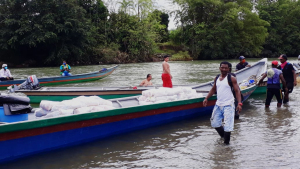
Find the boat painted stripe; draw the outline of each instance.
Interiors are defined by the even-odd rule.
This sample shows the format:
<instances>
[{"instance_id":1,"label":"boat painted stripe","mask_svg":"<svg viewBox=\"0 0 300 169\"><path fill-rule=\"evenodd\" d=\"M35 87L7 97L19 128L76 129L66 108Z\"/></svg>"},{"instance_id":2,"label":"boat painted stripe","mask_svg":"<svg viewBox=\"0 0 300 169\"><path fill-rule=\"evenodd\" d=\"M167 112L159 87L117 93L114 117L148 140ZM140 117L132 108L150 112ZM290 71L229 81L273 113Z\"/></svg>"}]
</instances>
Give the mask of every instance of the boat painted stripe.
<instances>
[{"instance_id":1,"label":"boat painted stripe","mask_svg":"<svg viewBox=\"0 0 300 169\"><path fill-rule=\"evenodd\" d=\"M43 119L39 120L25 121L0 125L0 133L5 133L15 131L31 129L36 128L56 125L66 123L92 119L105 117L126 114L140 112L156 109L171 107L196 103L202 102L204 98L194 98L196 99L191 99L172 102L168 102L148 105L129 107L120 109L116 109L100 112L79 114L67 116L60 116L55 118ZM212 96L209 100L216 100L216 96Z\"/></svg>"},{"instance_id":2,"label":"boat painted stripe","mask_svg":"<svg viewBox=\"0 0 300 169\"><path fill-rule=\"evenodd\" d=\"M57 125L38 128L25 130L17 131L6 133L1 133L0 136L0 141L2 141L27 137L56 132L80 128L93 126L98 125L115 122L125 120L138 118L147 116L151 116L161 114L190 109L199 108L203 107L202 102L198 103L196 103L171 107L157 109L140 112L126 114L107 117L85 120ZM212 106L215 104L215 100L211 100L213 101L208 101L208 105L206 106Z\"/></svg>"},{"instance_id":3,"label":"boat painted stripe","mask_svg":"<svg viewBox=\"0 0 300 169\"><path fill-rule=\"evenodd\" d=\"M106 76L112 73L117 67L113 67L113 68L107 70L109 71L105 74L100 76L93 76L94 75L99 73L101 72L86 74L80 74L72 76L68 76L65 78L70 77L71 79L71 77L88 76L92 76L92 77L87 78L83 78L75 79L65 80L51 81L51 79L56 78L62 78L61 76L55 77L50 77L38 79L40 82L40 84L51 83L67 81L83 80L85 79L98 78L104 76ZM27 79L20 79L22 80L5 81L2 82L3 83L7 83L5 84L4 84L0 85L0 87L7 87L13 84L18 84L16 85L20 84L26 80ZM45 82L42 81L45 80L49 80ZM1 82L0 83L1 84Z\"/></svg>"},{"instance_id":4,"label":"boat painted stripe","mask_svg":"<svg viewBox=\"0 0 300 169\"><path fill-rule=\"evenodd\" d=\"M74 79L64 80L50 81L44 82L40 82L41 84L52 83L61 82L74 81L87 79L100 78L101 77L110 75L113 71L112 71L110 72L109 72L103 75L98 76L94 76L85 78L80 78Z\"/></svg>"},{"instance_id":5,"label":"boat painted stripe","mask_svg":"<svg viewBox=\"0 0 300 169\"><path fill-rule=\"evenodd\" d=\"M0 163L8 161L38 153L71 146L89 142L94 140L103 138L118 134L125 133L150 127L171 122L190 118L199 116L203 116L211 114L213 106L208 107L192 109L167 113L160 114L151 116L147 116L134 119L125 120L112 123L109 123L87 127L69 130L46 134L39 135L4 141L1 142L0 147L1 152L0 155Z\"/></svg>"},{"instance_id":6,"label":"boat painted stripe","mask_svg":"<svg viewBox=\"0 0 300 169\"><path fill-rule=\"evenodd\" d=\"M59 82L63 82L74 81L88 79L99 78L101 77L110 75L113 71L112 71L110 72L109 72L103 75L98 76L94 76L85 78L78 78L74 79L64 80L51 81L39 82L41 84L54 83ZM0 87L3 87L11 85L12 84L8 84L4 85L0 85Z\"/></svg>"}]
</instances>

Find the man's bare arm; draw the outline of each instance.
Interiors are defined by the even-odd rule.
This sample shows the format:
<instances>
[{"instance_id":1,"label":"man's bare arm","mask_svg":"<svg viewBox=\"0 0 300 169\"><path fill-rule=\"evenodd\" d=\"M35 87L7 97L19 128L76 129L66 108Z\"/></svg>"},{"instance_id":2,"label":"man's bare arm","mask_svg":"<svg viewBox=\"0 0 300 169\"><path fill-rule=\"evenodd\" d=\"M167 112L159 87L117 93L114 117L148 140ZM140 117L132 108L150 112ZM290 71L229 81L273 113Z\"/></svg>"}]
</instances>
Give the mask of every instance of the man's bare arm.
<instances>
[{"instance_id":1,"label":"man's bare arm","mask_svg":"<svg viewBox=\"0 0 300 169\"><path fill-rule=\"evenodd\" d=\"M143 86L145 84L145 80L143 80L140 84L139 86Z\"/></svg>"},{"instance_id":2,"label":"man's bare arm","mask_svg":"<svg viewBox=\"0 0 300 169\"><path fill-rule=\"evenodd\" d=\"M207 105L207 99L211 97L212 95L216 93L216 80L215 78L215 82L213 86L209 92L208 94L203 101L203 106L206 107Z\"/></svg>"},{"instance_id":3,"label":"man's bare arm","mask_svg":"<svg viewBox=\"0 0 300 169\"><path fill-rule=\"evenodd\" d=\"M231 77L232 82L235 93L238 103L237 108L236 108L239 114L240 112L242 109L242 108L240 104L241 103L242 103L240 90L238 85L237 82L236 78L235 77Z\"/></svg>"}]
</instances>

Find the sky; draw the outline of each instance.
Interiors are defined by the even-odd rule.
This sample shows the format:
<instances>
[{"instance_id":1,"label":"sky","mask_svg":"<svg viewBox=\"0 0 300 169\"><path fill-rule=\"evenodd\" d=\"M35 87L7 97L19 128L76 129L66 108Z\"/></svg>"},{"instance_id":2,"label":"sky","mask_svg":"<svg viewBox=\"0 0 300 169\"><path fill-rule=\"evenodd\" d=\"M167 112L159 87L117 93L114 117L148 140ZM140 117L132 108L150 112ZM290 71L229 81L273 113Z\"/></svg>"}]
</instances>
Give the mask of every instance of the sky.
<instances>
[{"instance_id":1,"label":"sky","mask_svg":"<svg viewBox=\"0 0 300 169\"><path fill-rule=\"evenodd\" d=\"M155 4L155 9L156 9L168 12L168 13L179 8L178 6L173 4L172 1L173 0L153 0L155 1L154 6ZM122 0L103 0L103 1L108 8L108 9L110 12L115 11L115 12L118 11L119 4L117 3L121 1ZM170 16L169 14L169 24L168 28L169 30L176 29L176 21L174 21L174 16Z\"/></svg>"}]
</instances>

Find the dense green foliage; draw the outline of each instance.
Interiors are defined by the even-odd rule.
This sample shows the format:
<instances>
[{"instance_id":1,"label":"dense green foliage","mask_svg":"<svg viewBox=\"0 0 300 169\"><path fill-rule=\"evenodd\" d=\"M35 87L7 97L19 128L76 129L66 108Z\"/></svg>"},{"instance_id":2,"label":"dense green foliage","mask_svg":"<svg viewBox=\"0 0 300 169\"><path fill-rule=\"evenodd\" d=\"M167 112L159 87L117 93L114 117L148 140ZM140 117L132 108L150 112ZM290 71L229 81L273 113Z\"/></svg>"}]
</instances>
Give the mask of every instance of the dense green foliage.
<instances>
[{"instance_id":1,"label":"dense green foliage","mask_svg":"<svg viewBox=\"0 0 300 169\"><path fill-rule=\"evenodd\" d=\"M154 48L156 42L161 42L162 36L167 34L162 32L166 30L165 24L160 24L161 20L160 16L151 12L152 8L152 1L148 0L139 0L137 3L139 13L135 15L123 11L124 7L117 13L109 13L107 9L101 0L6 0L0 2L0 50L1 56L0 61L4 61L18 64L29 62L38 65L54 65L66 60L70 63L76 63L85 64L103 62L107 62L111 63L118 62L136 62L149 60ZM128 4L126 8L131 6Z\"/></svg>"},{"instance_id":2,"label":"dense green foliage","mask_svg":"<svg viewBox=\"0 0 300 169\"><path fill-rule=\"evenodd\" d=\"M183 1L179 0L175 0L182 8L183 10L177 12L177 16L183 26L171 33L171 37L175 44L179 42L188 46L193 58L207 59L224 58L232 58L237 57L241 54L253 56L260 54L263 45L267 36L267 27L269 24L265 21L259 18L259 16L251 11L253 6L248 0L231 1L215 0L187 0Z\"/></svg>"},{"instance_id":3,"label":"dense green foliage","mask_svg":"<svg viewBox=\"0 0 300 169\"><path fill-rule=\"evenodd\" d=\"M265 0L260 0L257 7L259 14L260 18L270 23L270 27L268 29L269 35L264 45L264 49L262 53L263 56L277 56L281 54L281 53L285 53L289 56L298 56L300 53L300 1L284 0L275 1Z\"/></svg>"},{"instance_id":4,"label":"dense green foliage","mask_svg":"<svg viewBox=\"0 0 300 169\"><path fill-rule=\"evenodd\" d=\"M296 56L300 54L300 2L291 0L280 0L276 1L264 0L253 1L247 0L172 0L182 9L171 12L176 15L178 23L177 29L168 31L169 17L168 13L154 9L154 0L118 0L118 11L109 11L102 0L1 0L0 5L0 61L18 64L27 63L34 65L59 65L63 59L72 64L117 63L142 62L151 60L154 53L162 48L179 48L184 49L178 56L189 55L196 59L206 59L237 58L240 54L249 57L257 57L261 56L268 57L277 56L281 53L285 53L289 56ZM168 44L161 47L161 43Z\"/></svg>"}]
</instances>

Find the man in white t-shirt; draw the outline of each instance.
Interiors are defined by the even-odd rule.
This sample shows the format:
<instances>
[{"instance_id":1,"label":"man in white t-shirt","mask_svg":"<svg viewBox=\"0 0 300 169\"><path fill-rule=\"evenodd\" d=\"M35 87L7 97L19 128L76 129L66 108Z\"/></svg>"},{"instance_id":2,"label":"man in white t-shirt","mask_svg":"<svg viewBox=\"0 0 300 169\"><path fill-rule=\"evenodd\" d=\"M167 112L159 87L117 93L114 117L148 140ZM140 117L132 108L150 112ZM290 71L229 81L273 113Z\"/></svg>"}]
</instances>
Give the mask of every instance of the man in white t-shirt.
<instances>
[{"instance_id":1,"label":"man in white t-shirt","mask_svg":"<svg viewBox=\"0 0 300 169\"><path fill-rule=\"evenodd\" d=\"M228 76L229 69L230 65L228 62L221 62L220 65L220 69L219 67L221 74L215 80L215 82L213 86L208 94L205 98L203 102L203 106L206 107L208 102L208 98L209 98L214 94L217 92L217 101L214 107L211 118L211 123L212 127L216 129L218 133L223 139L224 136L224 142L225 144L229 144L231 131L233 131L234 123L235 109L233 91L232 93L231 87L228 80L229 77L231 78L232 85L235 92L238 103L237 108L236 108L239 113L242 109L241 95L237 81L235 77L231 76ZM224 126L222 125L222 121L224 118Z\"/></svg>"},{"instance_id":2,"label":"man in white t-shirt","mask_svg":"<svg viewBox=\"0 0 300 169\"><path fill-rule=\"evenodd\" d=\"M14 80L8 68L7 69L7 64L3 64L2 67L2 69L0 71L0 80L3 81L10 80Z\"/></svg>"}]
</instances>

